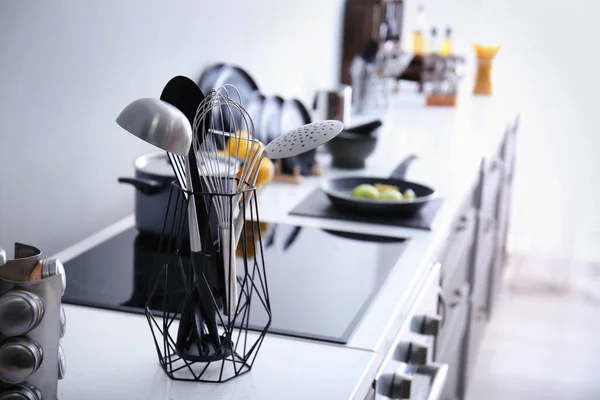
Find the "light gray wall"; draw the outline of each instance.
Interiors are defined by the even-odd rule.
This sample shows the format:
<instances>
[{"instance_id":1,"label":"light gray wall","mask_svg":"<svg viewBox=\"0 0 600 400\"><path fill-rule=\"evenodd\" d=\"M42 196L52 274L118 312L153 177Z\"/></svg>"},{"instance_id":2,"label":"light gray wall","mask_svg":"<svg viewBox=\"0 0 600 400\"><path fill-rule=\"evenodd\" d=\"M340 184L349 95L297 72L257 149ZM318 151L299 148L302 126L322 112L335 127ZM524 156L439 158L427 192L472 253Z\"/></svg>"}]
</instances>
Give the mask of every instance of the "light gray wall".
<instances>
[{"instance_id":1,"label":"light gray wall","mask_svg":"<svg viewBox=\"0 0 600 400\"><path fill-rule=\"evenodd\" d=\"M224 61L243 65L257 81L264 93L298 97L308 103L315 89L337 83L343 0L278 1L274 0L163 0L53 0L3 0L0 4L0 246L11 250L14 241L33 244L50 254L133 212L133 189L116 183L117 176L131 175L133 158L155 150L126 133L113 120L126 104L139 97L158 97L164 84L173 76L181 74L197 79L203 67L213 62Z\"/></svg>"}]
</instances>

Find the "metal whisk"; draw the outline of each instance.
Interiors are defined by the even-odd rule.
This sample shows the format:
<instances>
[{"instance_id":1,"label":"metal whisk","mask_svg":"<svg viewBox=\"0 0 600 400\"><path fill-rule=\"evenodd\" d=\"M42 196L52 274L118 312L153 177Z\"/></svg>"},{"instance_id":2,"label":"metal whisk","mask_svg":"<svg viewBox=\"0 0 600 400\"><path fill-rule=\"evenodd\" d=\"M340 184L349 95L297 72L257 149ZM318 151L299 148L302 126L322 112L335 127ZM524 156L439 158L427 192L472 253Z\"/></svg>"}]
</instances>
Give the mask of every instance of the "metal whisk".
<instances>
[{"instance_id":1,"label":"metal whisk","mask_svg":"<svg viewBox=\"0 0 600 400\"><path fill-rule=\"evenodd\" d=\"M254 138L254 125L248 113L239 102L234 101L229 95L229 90L238 91L233 87L224 86L207 94L205 99L198 108L194 122L194 138L193 145L199 165L200 174L207 191L213 194L213 204L218 220L220 245L224 271L225 293L224 314L234 316L237 309L237 287L235 251L237 244L233 226L244 191L252 187L251 177L261 159L264 145ZM215 129L215 121L222 126L231 126L233 133L222 132Z\"/></svg>"}]
</instances>

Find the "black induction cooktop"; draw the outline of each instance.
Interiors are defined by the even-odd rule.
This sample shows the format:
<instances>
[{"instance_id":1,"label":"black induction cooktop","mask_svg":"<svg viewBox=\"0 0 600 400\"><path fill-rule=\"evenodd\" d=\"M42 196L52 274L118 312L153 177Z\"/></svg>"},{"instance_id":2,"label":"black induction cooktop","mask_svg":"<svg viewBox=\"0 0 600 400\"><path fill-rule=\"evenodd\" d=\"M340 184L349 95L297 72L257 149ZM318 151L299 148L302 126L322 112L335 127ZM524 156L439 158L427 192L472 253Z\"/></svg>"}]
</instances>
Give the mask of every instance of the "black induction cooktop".
<instances>
[{"instance_id":1,"label":"black induction cooktop","mask_svg":"<svg viewBox=\"0 0 600 400\"><path fill-rule=\"evenodd\" d=\"M407 241L401 238L384 237L278 224L266 224L267 228L263 238L263 250L272 310L272 322L269 332L341 343L346 343L365 311L405 249ZM138 233L136 228L132 227L64 263L67 276L67 289L63 299L64 303L137 313L143 313L151 286L155 281L153 268L158 239ZM266 315L250 312L250 325L259 326ZM151 309L161 311L162 301L149 304Z\"/></svg>"}]
</instances>

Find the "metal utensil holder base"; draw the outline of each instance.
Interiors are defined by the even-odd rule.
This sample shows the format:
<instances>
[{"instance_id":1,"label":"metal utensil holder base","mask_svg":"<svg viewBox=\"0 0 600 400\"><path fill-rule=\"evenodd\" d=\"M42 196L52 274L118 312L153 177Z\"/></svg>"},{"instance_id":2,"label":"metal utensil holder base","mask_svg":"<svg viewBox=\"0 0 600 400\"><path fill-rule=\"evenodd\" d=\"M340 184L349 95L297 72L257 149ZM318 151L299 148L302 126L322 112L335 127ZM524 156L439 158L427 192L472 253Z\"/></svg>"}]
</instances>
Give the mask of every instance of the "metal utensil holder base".
<instances>
[{"instance_id":1,"label":"metal utensil holder base","mask_svg":"<svg viewBox=\"0 0 600 400\"><path fill-rule=\"evenodd\" d=\"M230 380L247 372L251 369L271 322L271 310L265 270L255 187L241 193L239 212L245 220L235 254L230 255L237 259L237 306L234 312L224 313L226 285L222 283L230 271L223 271L223 252L219 250L220 240L209 232L218 232L218 226L200 227L203 251L200 257L193 257L187 238L183 233L187 228L188 202L185 195L194 196L197 206L201 195L207 209L208 221L214 221L215 203L235 204L236 195L185 191L173 182L163 228L163 233L157 249L153 270L156 277L146 305L145 311L154 339L159 361L163 369L171 379L178 380L220 383ZM214 311L219 335L211 335L207 321L210 317L205 310L212 307ZM160 310L152 309L150 305L162 304ZM231 211L228 217L233 222L235 214ZM216 250L211 252L211 238ZM198 265L192 260L201 260Z\"/></svg>"},{"instance_id":2,"label":"metal utensil holder base","mask_svg":"<svg viewBox=\"0 0 600 400\"><path fill-rule=\"evenodd\" d=\"M38 346L41 354L41 362L33 374L23 382L6 383L0 379L0 395L11 393L12 390L31 390L32 395L44 400L56 400L59 375L59 359L60 321L62 290L62 277L58 274L44 279L29 281L29 275L41 260L41 251L33 246L16 243L15 248L15 259L7 261L4 265L0 266L0 296L21 291L35 295L40 299L43 309L40 320L31 330L16 336L6 336L0 332L0 345L7 340L18 338ZM24 367L15 360L7 360L13 364L9 368ZM11 328L5 325L3 331L7 332ZM24 389L21 387L26 385L28 389ZM0 321L1 325L7 321Z\"/></svg>"}]
</instances>

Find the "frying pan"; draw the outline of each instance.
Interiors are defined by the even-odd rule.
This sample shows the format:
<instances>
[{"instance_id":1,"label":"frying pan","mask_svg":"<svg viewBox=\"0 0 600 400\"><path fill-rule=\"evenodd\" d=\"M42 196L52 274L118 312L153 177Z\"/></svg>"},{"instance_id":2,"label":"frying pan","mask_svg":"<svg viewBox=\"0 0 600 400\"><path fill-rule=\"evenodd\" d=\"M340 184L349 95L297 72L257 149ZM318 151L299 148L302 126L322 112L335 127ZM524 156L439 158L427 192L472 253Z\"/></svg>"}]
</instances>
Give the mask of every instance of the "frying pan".
<instances>
[{"instance_id":1,"label":"frying pan","mask_svg":"<svg viewBox=\"0 0 600 400\"><path fill-rule=\"evenodd\" d=\"M416 214L420 209L437 196L433 188L413 182L407 181L403 179L410 163L418 157L415 155L410 155L396 169L389 178L367 177L361 176L336 178L327 180L321 185L321 189L328 197L334 206L342 211L354 213L370 214L406 215L408 216ZM355 187L361 184L374 184L376 183L397 186L401 192L411 188L415 193L416 197L414 201L392 201L372 200L352 197L351 193Z\"/></svg>"}]
</instances>

